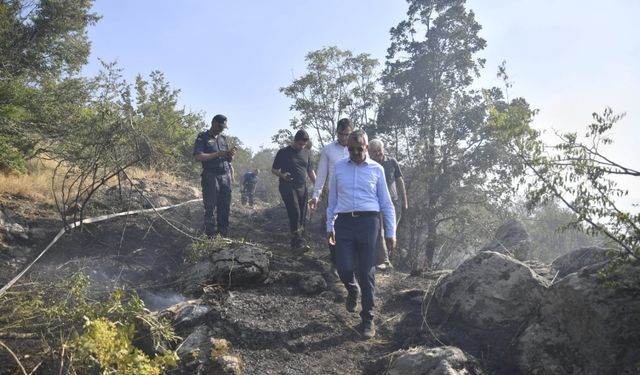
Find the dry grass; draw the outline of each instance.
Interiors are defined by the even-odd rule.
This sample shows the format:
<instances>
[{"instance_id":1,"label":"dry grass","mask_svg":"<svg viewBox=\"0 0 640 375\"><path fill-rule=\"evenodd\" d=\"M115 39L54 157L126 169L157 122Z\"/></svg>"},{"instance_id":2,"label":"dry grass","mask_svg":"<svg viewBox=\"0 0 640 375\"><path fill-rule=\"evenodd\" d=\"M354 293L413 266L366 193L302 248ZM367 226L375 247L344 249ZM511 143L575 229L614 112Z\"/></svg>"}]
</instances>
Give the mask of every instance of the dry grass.
<instances>
[{"instance_id":1,"label":"dry grass","mask_svg":"<svg viewBox=\"0 0 640 375\"><path fill-rule=\"evenodd\" d=\"M53 173L55 165L54 161L42 160L33 160L28 163L28 172L25 174L12 173L7 175L0 173L0 194L5 193L27 197L38 201L53 204L54 200L51 186Z\"/></svg>"},{"instance_id":2,"label":"dry grass","mask_svg":"<svg viewBox=\"0 0 640 375\"><path fill-rule=\"evenodd\" d=\"M24 174L14 173L6 175L0 173L0 194L4 193L26 197L39 202L54 204L54 198L52 190L52 178L54 169L56 165L55 161L39 159L37 160L31 160L28 164L28 172ZM154 170L145 170L137 168L129 168L127 172L130 178L141 180L150 179L168 182L174 184L179 182L176 177L167 173ZM117 180L113 178L106 184L112 186L117 184ZM56 189L60 189L59 185Z\"/></svg>"},{"instance_id":3,"label":"dry grass","mask_svg":"<svg viewBox=\"0 0 640 375\"><path fill-rule=\"evenodd\" d=\"M173 175L169 174L165 172L154 170L146 170L134 167L127 169L127 173L130 178L142 180L149 179L175 184L181 182Z\"/></svg>"}]
</instances>

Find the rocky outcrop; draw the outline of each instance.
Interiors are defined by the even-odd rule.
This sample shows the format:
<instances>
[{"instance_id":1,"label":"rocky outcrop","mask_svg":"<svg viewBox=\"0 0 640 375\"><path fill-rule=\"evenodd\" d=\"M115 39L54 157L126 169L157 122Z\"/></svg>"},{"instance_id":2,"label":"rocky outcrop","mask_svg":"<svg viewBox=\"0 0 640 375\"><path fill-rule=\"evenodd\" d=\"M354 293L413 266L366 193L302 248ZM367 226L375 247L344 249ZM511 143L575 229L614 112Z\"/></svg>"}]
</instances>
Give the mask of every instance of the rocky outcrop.
<instances>
[{"instance_id":1,"label":"rocky outcrop","mask_svg":"<svg viewBox=\"0 0 640 375\"><path fill-rule=\"evenodd\" d=\"M0 209L0 247L4 241L12 241L19 238L25 240L29 239L28 234L28 230L19 224L11 221L9 217Z\"/></svg>"},{"instance_id":2,"label":"rocky outcrop","mask_svg":"<svg viewBox=\"0 0 640 375\"><path fill-rule=\"evenodd\" d=\"M430 324L437 327L443 338L453 345L461 347L466 351L475 355L482 355L485 360L494 363L494 369L500 373L511 373L513 364L509 357L509 350L516 337L529 318L534 315L548 285L548 281L534 272L525 264L506 255L494 252L482 252L472 258L467 260L451 273L443 278L434 292L435 304L439 313L432 316Z\"/></svg>"},{"instance_id":3,"label":"rocky outcrop","mask_svg":"<svg viewBox=\"0 0 640 375\"><path fill-rule=\"evenodd\" d=\"M309 295L317 294L321 293L327 289L327 284L324 278L319 274L313 274L309 275L302 277L298 285L302 291L306 294L311 294Z\"/></svg>"},{"instance_id":4,"label":"rocky outcrop","mask_svg":"<svg viewBox=\"0 0 640 375\"><path fill-rule=\"evenodd\" d=\"M160 312L159 314L161 318L165 318L170 320L173 327L178 328L187 327L197 325L204 323L203 318L212 310L211 306L205 303L200 299L185 301L169 307Z\"/></svg>"},{"instance_id":5,"label":"rocky outcrop","mask_svg":"<svg viewBox=\"0 0 640 375\"><path fill-rule=\"evenodd\" d=\"M435 292L436 300L442 308L469 324L480 328L491 329L512 327L520 325L524 321L534 312L541 299L543 294L547 287L547 281L535 273L525 264L506 255L494 252L482 252L462 264L449 275L443 278Z\"/></svg>"},{"instance_id":6,"label":"rocky outcrop","mask_svg":"<svg viewBox=\"0 0 640 375\"><path fill-rule=\"evenodd\" d=\"M560 278L564 277L569 274L577 271L587 266L596 264L608 261L611 258L606 254L606 249L598 247L585 247L565 254L557 258L552 262L551 267L557 273L557 277Z\"/></svg>"},{"instance_id":7,"label":"rocky outcrop","mask_svg":"<svg viewBox=\"0 0 640 375\"><path fill-rule=\"evenodd\" d=\"M450 346L430 348L421 347L398 351L390 356L394 358L386 374L391 375L421 375L425 374L434 375L480 375L485 373L480 366L478 361L458 348Z\"/></svg>"},{"instance_id":8,"label":"rocky outcrop","mask_svg":"<svg viewBox=\"0 0 640 375\"><path fill-rule=\"evenodd\" d=\"M265 280L269 273L269 259L267 254L262 248L249 244L245 244L236 248L217 251L212 252L209 256L195 263L190 263L179 272L178 282L184 292L190 295L200 295L204 286L212 284L220 284L228 287L259 283Z\"/></svg>"},{"instance_id":9,"label":"rocky outcrop","mask_svg":"<svg viewBox=\"0 0 640 375\"><path fill-rule=\"evenodd\" d=\"M195 329L180 345L176 351L180 359L178 368L169 369L169 374L195 374L202 375L206 374L217 375L240 375L242 372L242 362L239 357L230 353L230 345L227 340L214 338L211 330L205 326L200 326Z\"/></svg>"},{"instance_id":10,"label":"rocky outcrop","mask_svg":"<svg viewBox=\"0 0 640 375\"><path fill-rule=\"evenodd\" d=\"M496 231L495 237L493 241L480 250L483 251L491 251L506 254L520 260L527 260L532 248L532 244L527 230L524 224L518 220L510 220L499 227Z\"/></svg>"},{"instance_id":11,"label":"rocky outcrop","mask_svg":"<svg viewBox=\"0 0 640 375\"><path fill-rule=\"evenodd\" d=\"M640 357L640 295L637 288L613 288L605 286L597 274L599 266L591 266L570 274L550 287L541 302L539 313L518 339L516 360L521 372L528 374L637 374ZM637 285L640 266L626 264L619 271L619 278L623 285Z\"/></svg>"}]
</instances>

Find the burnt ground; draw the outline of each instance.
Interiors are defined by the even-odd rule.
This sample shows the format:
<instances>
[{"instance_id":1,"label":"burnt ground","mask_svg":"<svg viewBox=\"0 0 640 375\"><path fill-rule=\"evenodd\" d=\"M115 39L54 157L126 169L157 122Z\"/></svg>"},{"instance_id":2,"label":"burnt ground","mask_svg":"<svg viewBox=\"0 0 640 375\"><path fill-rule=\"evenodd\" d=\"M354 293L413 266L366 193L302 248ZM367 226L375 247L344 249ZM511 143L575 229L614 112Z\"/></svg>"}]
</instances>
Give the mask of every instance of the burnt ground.
<instances>
[{"instance_id":1,"label":"burnt ground","mask_svg":"<svg viewBox=\"0 0 640 375\"><path fill-rule=\"evenodd\" d=\"M289 248L288 224L284 207L259 204L254 210L241 206L234 195L232 211L230 237L256 243L270 252L270 276L265 283L230 288L228 298L210 326L218 337L227 339L231 344L231 351L242 358L245 374L383 374L394 350L422 344L433 346L437 345L423 321L421 312L427 303L424 292L434 280L427 277L418 277L395 271L377 274L376 316L377 336L369 341L362 337L359 314L347 312L344 306L345 291L342 285L328 273L328 253L322 234L312 235L309 242L312 249L304 254L292 252ZM62 280L80 270L91 278L94 292L97 298L120 286L132 287L141 295L150 310L159 310L188 299L177 288L176 277L184 262L185 250L193 240L188 236L198 236L202 223L202 206L199 201L157 214L136 215L89 225L65 235L32 269L20 283ZM32 208L32 220L28 221L17 212L20 205L9 206L5 199L2 206L30 228L44 228L52 239L55 227L55 215L43 215L44 207ZM321 273L328 282L328 290L316 295L304 294L293 279L282 276L293 273L305 274L310 272ZM30 256L34 257L46 244L44 237L21 241L16 247L32 247ZM3 285L16 271L3 258L1 278ZM320 229L317 217L312 219L311 229Z\"/></svg>"}]
</instances>

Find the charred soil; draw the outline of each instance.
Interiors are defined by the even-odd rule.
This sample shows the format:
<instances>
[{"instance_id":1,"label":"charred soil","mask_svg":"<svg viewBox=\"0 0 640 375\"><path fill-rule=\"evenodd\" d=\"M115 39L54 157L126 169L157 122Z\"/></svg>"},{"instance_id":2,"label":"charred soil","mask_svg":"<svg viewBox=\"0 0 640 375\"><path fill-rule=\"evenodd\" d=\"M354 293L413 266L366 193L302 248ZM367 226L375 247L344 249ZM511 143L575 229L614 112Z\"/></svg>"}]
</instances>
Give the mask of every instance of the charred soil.
<instances>
[{"instance_id":1,"label":"charred soil","mask_svg":"<svg viewBox=\"0 0 640 375\"><path fill-rule=\"evenodd\" d=\"M359 314L347 312L344 304L346 293L343 286L330 272L327 249L322 234L310 235L309 242L311 249L303 253L289 249L288 224L284 207L259 204L254 208L242 207L234 196L230 234L232 240L254 243L266 249L269 255L269 274L265 282L230 287L223 285L228 295L207 324L218 338L223 338L231 342L231 352L241 357L245 374L369 374L384 373L395 350L421 344L436 344L425 328L421 313L427 303L424 292L434 280L426 277L415 277L395 270L377 273L376 316L377 336L369 341L363 337ZM123 287L136 290L150 310L159 310L198 296L186 296L179 290L176 279L178 271L184 263L187 249L201 232L203 211L201 202L193 202L167 211L127 216L87 225L69 232L48 251L20 281L20 285L57 282L81 271L90 278L95 299L103 297L116 288ZM7 242L5 238L0 277L3 285L42 250L59 228L51 207L42 207L17 197L2 196L2 210L10 212L14 221L45 233L34 237ZM42 346L32 344L38 340L4 336L4 341L23 359L25 365L35 365ZM299 280L310 274L322 275L328 287L309 295L299 287ZM0 350L1 374L17 371L7 353ZM22 258L17 261L11 257L19 247ZM186 199L190 196L185 192L171 203Z\"/></svg>"}]
</instances>

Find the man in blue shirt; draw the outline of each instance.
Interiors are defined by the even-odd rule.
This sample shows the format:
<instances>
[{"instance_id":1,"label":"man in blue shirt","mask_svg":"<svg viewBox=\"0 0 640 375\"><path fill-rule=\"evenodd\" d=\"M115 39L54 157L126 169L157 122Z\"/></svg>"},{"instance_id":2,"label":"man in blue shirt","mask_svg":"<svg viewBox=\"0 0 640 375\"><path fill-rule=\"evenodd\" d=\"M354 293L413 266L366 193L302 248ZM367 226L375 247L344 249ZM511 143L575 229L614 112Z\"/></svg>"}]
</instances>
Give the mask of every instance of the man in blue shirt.
<instances>
[{"instance_id":1,"label":"man in blue shirt","mask_svg":"<svg viewBox=\"0 0 640 375\"><path fill-rule=\"evenodd\" d=\"M194 145L193 153L195 160L202 162L203 171L201 177L203 200L205 211L204 219L205 235L212 236L219 234L224 237L228 235L230 205L231 201L231 180L232 168L231 164L236 148L229 148L225 137L221 134L227 127L227 117L219 114L213 117L210 129L198 135ZM214 220L214 211L217 211L217 232Z\"/></svg>"},{"instance_id":2,"label":"man in blue shirt","mask_svg":"<svg viewBox=\"0 0 640 375\"><path fill-rule=\"evenodd\" d=\"M359 130L350 134L348 141L349 157L336 162L333 178L330 183L327 213L327 237L329 245L336 245L336 267L341 280L348 292L346 307L349 312L355 312L358 296L361 289L362 295L361 302L362 310L360 314L362 319L364 336L370 338L375 336L374 316L373 312L375 287L375 269L380 229L380 212L384 218L385 230L385 241L391 252L395 247L395 212L387 186L384 171L381 165L373 161L367 156L368 138L364 131Z\"/></svg>"}]
</instances>

